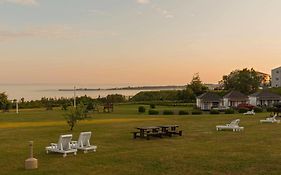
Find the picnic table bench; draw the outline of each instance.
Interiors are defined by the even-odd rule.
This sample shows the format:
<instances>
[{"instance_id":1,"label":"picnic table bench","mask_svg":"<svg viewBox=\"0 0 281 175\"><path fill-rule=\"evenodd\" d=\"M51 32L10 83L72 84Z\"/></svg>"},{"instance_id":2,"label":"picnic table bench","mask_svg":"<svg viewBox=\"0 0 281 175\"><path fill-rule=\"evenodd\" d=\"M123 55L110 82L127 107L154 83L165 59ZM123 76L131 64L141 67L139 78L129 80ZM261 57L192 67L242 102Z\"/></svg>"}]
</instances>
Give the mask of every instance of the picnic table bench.
<instances>
[{"instance_id":1,"label":"picnic table bench","mask_svg":"<svg viewBox=\"0 0 281 175\"><path fill-rule=\"evenodd\" d=\"M150 138L151 137L158 137L162 138L163 136L167 136L172 137L172 135L177 135L182 136L182 132L181 130L179 131L176 129L180 126L176 125L161 125L163 126L159 126L141 127L137 127L138 131L132 132L133 134L133 138L136 139L138 137L142 138L146 138L148 141Z\"/></svg>"}]
</instances>

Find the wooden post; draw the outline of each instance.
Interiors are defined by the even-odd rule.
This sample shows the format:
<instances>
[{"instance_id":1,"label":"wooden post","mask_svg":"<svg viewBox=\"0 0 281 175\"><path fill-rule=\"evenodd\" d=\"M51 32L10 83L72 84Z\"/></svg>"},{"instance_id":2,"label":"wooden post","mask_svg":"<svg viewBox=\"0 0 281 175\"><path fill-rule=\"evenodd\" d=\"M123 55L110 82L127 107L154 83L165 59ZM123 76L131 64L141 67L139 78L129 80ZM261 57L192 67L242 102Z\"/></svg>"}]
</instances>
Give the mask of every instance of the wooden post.
<instances>
[{"instance_id":1,"label":"wooden post","mask_svg":"<svg viewBox=\"0 0 281 175\"><path fill-rule=\"evenodd\" d=\"M38 167L38 160L34 158L33 157L33 141L31 141L29 142L30 152L30 156L29 158L25 160L25 168L26 170L37 169Z\"/></svg>"}]
</instances>

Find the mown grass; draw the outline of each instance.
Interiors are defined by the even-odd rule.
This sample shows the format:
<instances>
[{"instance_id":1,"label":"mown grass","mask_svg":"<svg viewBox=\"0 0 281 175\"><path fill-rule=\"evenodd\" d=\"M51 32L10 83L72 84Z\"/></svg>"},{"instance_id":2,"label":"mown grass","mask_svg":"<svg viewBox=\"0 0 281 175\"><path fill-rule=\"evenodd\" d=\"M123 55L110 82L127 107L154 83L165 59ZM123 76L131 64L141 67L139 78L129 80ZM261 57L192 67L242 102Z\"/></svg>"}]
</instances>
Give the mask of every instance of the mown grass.
<instances>
[{"instance_id":1,"label":"mown grass","mask_svg":"<svg viewBox=\"0 0 281 175\"><path fill-rule=\"evenodd\" d=\"M259 120L266 117L267 113L258 114L254 117L237 114L231 115L223 115L179 116L175 115L171 116L151 116L137 113L138 105L123 105L115 107L115 113L105 114L94 114L92 118L78 123L73 132L70 132L64 120L63 111L57 110L52 111L38 110L24 111L17 115L12 113L0 114L0 174L6 175L31 174L44 174L53 175L70 174L75 175L81 174L85 175L92 174L132 175L151 174L173 174L177 175L190 174L213 174L217 175L226 174L281 174L281 152L280 148L281 134L281 125L275 124L260 124ZM97 152L85 154L79 152L77 156L70 155L65 158L57 154L46 155L44 149L49 143L57 141L60 134L72 133L76 140L81 131L93 131L93 137L91 142L98 146ZM133 140L130 132L137 126L149 126L162 124L179 124L184 132L184 136L160 139L144 140ZM24 161L28 155L28 140L33 140L35 157L39 160L39 170L30 171L24 171ZM224 124L235 118L241 118L241 126L245 127L245 132L215 132L215 125ZM173 108L158 107L171 110Z\"/></svg>"}]
</instances>

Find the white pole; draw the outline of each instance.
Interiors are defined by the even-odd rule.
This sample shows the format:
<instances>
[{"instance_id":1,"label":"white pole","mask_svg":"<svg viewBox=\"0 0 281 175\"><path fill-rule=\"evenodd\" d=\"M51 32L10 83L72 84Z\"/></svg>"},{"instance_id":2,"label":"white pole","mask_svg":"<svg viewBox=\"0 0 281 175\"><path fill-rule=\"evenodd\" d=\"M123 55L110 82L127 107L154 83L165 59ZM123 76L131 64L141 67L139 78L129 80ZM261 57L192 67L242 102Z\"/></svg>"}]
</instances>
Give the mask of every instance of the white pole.
<instances>
[{"instance_id":1,"label":"white pole","mask_svg":"<svg viewBox=\"0 0 281 175\"><path fill-rule=\"evenodd\" d=\"M74 86L74 108L76 108L76 86Z\"/></svg>"}]
</instances>

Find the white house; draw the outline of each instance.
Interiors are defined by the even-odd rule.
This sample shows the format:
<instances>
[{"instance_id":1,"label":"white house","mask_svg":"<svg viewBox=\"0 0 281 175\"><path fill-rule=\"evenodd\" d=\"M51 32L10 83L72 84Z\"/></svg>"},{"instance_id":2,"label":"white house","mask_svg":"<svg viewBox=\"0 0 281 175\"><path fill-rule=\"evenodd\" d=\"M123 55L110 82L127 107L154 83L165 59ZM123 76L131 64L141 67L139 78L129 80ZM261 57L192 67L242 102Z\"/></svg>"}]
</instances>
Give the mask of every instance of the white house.
<instances>
[{"instance_id":1,"label":"white house","mask_svg":"<svg viewBox=\"0 0 281 175\"><path fill-rule=\"evenodd\" d=\"M281 87L281 67L279 67L272 70L272 78L271 87Z\"/></svg>"},{"instance_id":2,"label":"white house","mask_svg":"<svg viewBox=\"0 0 281 175\"><path fill-rule=\"evenodd\" d=\"M249 103L254 106L265 106L272 107L274 103L277 103L281 101L281 96L277 94L272 93L268 91L264 90L264 91L257 92L253 94L252 93L249 97Z\"/></svg>"},{"instance_id":3,"label":"white house","mask_svg":"<svg viewBox=\"0 0 281 175\"><path fill-rule=\"evenodd\" d=\"M222 98L218 95L215 93L211 92L207 92L197 97L196 102L197 107L201 109L202 110L211 110L213 108L218 108L222 106Z\"/></svg>"},{"instance_id":4,"label":"white house","mask_svg":"<svg viewBox=\"0 0 281 175\"><path fill-rule=\"evenodd\" d=\"M226 107L236 107L240 104L244 104L248 103L249 99L248 96L245 95L238 91L232 91L230 92L223 97L223 106Z\"/></svg>"}]
</instances>

